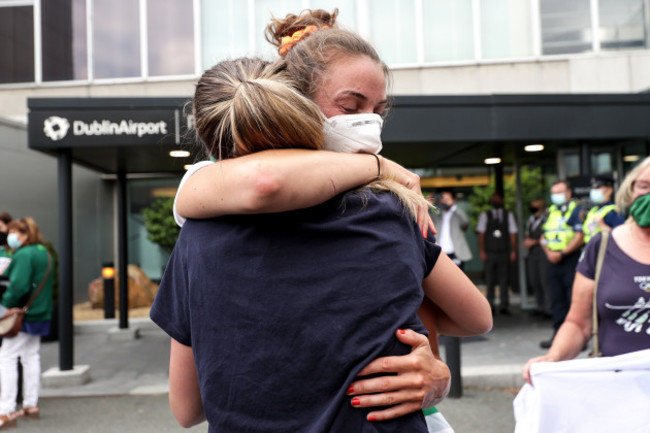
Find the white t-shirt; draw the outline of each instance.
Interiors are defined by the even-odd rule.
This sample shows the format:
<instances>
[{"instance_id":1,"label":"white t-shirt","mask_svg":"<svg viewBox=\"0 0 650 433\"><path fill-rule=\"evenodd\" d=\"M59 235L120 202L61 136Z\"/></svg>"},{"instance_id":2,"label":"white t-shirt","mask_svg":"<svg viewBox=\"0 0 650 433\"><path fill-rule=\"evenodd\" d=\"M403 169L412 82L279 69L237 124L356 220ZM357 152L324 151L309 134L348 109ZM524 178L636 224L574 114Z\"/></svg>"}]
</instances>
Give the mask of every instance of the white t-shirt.
<instances>
[{"instance_id":1,"label":"white t-shirt","mask_svg":"<svg viewBox=\"0 0 650 433\"><path fill-rule=\"evenodd\" d=\"M176 223L181 227L185 224L186 218L182 217L177 211L176 206L176 202L179 192L183 186L186 181L195 173L200 169L215 163L212 161L208 160L206 161L202 161L195 164L189 166L178 187L174 200L173 207L173 215Z\"/></svg>"}]
</instances>

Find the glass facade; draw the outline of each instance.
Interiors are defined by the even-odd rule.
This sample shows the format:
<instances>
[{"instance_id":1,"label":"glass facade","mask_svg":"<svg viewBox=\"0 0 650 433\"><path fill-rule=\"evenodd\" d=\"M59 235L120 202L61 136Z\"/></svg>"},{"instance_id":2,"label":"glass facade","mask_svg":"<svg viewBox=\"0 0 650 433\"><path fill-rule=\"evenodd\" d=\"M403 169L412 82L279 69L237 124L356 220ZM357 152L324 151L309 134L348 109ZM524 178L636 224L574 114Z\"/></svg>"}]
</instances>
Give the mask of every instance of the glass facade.
<instances>
[{"instance_id":1,"label":"glass facade","mask_svg":"<svg viewBox=\"0 0 650 433\"><path fill-rule=\"evenodd\" d=\"M272 16L279 17L308 8L333 9L332 3L325 0L53 0L0 1L0 84L31 83L79 80L86 81L196 76L222 59L256 55L271 59L277 56L275 48L265 40L264 31ZM384 60L392 67L430 65L487 60L529 59L547 55L561 55L618 50L648 49L650 29L649 0L341 0L338 4L340 26L356 31L373 43Z\"/></svg>"},{"instance_id":2,"label":"glass facade","mask_svg":"<svg viewBox=\"0 0 650 433\"><path fill-rule=\"evenodd\" d=\"M148 71L150 76L181 75L194 74L194 58L193 13L192 0L155 0L155 7L147 8L147 41Z\"/></svg>"},{"instance_id":3,"label":"glass facade","mask_svg":"<svg viewBox=\"0 0 650 433\"><path fill-rule=\"evenodd\" d=\"M439 62L475 59L474 42L474 24L472 8L472 0L431 0L423 3L423 16L424 62Z\"/></svg>"},{"instance_id":4,"label":"glass facade","mask_svg":"<svg viewBox=\"0 0 650 433\"><path fill-rule=\"evenodd\" d=\"M614 50L648 48L648 43L647 37L648 29L648 5L650 3L646 0L599 0L599 29L600 45L603 50Z\"/></svg>"},{"instance_id":5,"label":"glass facade","mask_svg":"<svg viewBox=\"0 0 650 433\"><path fill-rule=\"evenodd\" d=\"M569 2L562 0L540 0L540 11L542 34L542 53L546 55L586 52L592 50L592 28L591 23L590 0L576 0Z\"/></svg>"},{"instance_id":6,"label":"glass facade","mask_svg":"<svg viewBox=\"0 0 650 433\"><path fill-rule=\"evenodd\" d=\"M532 24L531 3L518 0L481 0L480 4L481 52L481 57L485 59L522 58L533 56Z\"/></svg>"},{"instance_id":7,"label":"glass facade","mask_svg":"<svg viewBox=\"0 0 650 433\"><path fill-rule=\"evenodd\" d=\"M370 29L369 37L377 48L380 56L387 64L417 63L417 36L415 22L415 2L405 2L398 0L375 0L369 3Z\"/></svg>"},{"instance_id":8,"label":"glass facade","mask_svg":"<svg viewBox=\"0 0 650 433\"><path fill-rule=\"evenodd\" d=\"M16 83L31 82L35 81L34 46L34 19L32 6L17 6L15 7L0 7L0 83Z\"/></svg>"},{"instance_id":9,"label":"glass facade","mask_svg":"<svg viewBox=\"0 0 650 433\"><path fill-rule=\"evenodd\" d=\"M131 0L93 0L93 16L103 18L93 20L93 64L94 78L111 78L134 77L141 75L140 44L140 22L139 9L136 3Z\"/></svg>"},{"instance_id":10,"label":"glass facade","mask_svg":"<svg viewBox=\"0 0 650 433\"><path fill-rule=\"evenodd\" d=\"M87 37L86 0L49 0L41 3L42 81L75 80L87 79L88 75L87 58Z\"/></svg>"}]
</instances>

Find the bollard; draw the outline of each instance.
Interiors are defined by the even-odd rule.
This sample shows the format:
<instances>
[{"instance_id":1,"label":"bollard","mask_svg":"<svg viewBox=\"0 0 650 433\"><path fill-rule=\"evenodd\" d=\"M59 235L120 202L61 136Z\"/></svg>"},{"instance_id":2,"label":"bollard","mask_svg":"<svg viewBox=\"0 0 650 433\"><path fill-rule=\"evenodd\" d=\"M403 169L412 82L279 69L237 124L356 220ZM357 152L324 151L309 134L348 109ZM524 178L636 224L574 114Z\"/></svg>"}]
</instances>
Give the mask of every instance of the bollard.
<instances>
[{"instance_id":1,"label":"bollard","mask_svg":"<svg viewBox=\"0 0 650 433\"><path fill-rule=\"evenodd\" d=\"M450 389L448 397L454 398L458 398L462 397L462 392L461 363L460 337L445 336L445 356L447 365L450 369L451 381Z\"/></svg>"},{"instance_id":2,"label":"bollard","mask_svg":"<svg viewBox=\"0 0 650 433\"><path fill-rule=\"evenodd\" d=\"M115 318L115 270L112 262L108 262L104 264L102 271L103 282L104 292L104 313L105 319Z\"/></svg>"}]
</instances>

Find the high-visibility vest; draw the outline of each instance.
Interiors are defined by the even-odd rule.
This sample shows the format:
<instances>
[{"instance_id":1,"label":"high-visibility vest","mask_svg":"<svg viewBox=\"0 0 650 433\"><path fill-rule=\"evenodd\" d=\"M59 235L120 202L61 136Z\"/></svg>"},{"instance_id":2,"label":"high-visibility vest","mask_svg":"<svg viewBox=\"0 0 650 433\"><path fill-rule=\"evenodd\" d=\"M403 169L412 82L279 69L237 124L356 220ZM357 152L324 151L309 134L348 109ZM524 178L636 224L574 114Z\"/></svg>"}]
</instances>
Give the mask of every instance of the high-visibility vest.
<instances>
[{"instance_id":1,"label":"high-visibility vest","mask_svg":"<svg viewBox=\"0 0 650 433\"><path fill-rule=\"evenodd\" d=\"M549 209L549 214L546 222L543 227L544 229L544 235L547 242L547 247L552 251L561 251L566 248L575 235L575 232L572 226L568 225L567 222L577 205L575 201L572 201L568 204L567 209L564 213L556 205L552 205Z\"/></svg>"},{"instance_id":2,"label":"high-visibility vest","mask_svg":"<svg viewBox=\"0 0 650 433\"><path fill-rule=\"evenodd\" d=\"M596 217L601 219L605 217L608 213L615 210L616 206L615 204L607 204L599 208L598 206L591 208L586 217L583 226L584 240L585 244L595 235L602 230L598 223L596 221Z\"/></svg>"}]
</instances>

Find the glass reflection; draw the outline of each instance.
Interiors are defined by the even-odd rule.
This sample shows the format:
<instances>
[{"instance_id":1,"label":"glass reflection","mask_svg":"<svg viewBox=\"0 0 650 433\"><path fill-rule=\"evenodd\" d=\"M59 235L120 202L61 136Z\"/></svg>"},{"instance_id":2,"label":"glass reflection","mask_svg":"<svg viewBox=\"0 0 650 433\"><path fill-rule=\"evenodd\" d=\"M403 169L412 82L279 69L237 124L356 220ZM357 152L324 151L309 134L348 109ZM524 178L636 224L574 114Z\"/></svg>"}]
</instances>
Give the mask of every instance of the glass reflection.
<instances>
[{"instance_id":1,"label":"glass reflection","mask_svg":"<svg viewBox=\"0 0 650 433\"><path fill-rule=\"evenodd\" d=\"M147 13L148 21L148 52L149 74L153 76L158 75L174 75L193 74L194 68L193 11L192 0L155 0L155 2L149 0Z\"/></svg>"},{"instance_id":2,"label":"glass reflection","mask_svg":"<svg viewBox=\"0 0 650 433\"><path fill-rule=\"evenodd\" d=\"M94 77L101 78L135 77L141 75L140 57L139 12L138 3L131 0L93 0L93 31Z\"/></svg>"}]
</instances>

